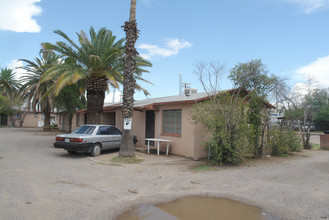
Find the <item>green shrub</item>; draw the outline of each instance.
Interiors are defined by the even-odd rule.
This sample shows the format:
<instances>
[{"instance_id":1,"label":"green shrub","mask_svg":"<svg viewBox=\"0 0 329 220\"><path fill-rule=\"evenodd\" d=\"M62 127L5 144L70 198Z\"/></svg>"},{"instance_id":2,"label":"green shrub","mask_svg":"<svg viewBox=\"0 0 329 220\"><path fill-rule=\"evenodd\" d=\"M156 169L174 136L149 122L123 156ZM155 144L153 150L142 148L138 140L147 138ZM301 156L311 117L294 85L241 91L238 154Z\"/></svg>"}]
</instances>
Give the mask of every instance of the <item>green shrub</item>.
<instances>
[{"instance_id":1,"label":"green shrub","mask_svg":"<svg viewBox=\"0 0 329 220\"><path fill-rule=\"evenodd\" d=\"M248 141L246 137L248 132L246 116L243 101L241 98L233 97L228 93L219 95L211 100L196 104L192 110L192 121L195 123L202 123L210 135L209 139L206 143L206 146L210 152L211 160L212 164L238 164L244 159L243 154L245 145Z\"/></svg>"},{"instance_id":2,"label":"green shrub","mask_svg":"<svg viewBox=\"0 0 329 220\"><path fill-rule=\"evenodd\" d=\"M270 134L270 140L269 145L272 151L272 154L278 156L288 156L288 155L290 151L295 151L293 152L299 151L302 147L300 137L292 130L288 128L277 128L275 127L271 129Z\"/></svg>"}]
</instances>

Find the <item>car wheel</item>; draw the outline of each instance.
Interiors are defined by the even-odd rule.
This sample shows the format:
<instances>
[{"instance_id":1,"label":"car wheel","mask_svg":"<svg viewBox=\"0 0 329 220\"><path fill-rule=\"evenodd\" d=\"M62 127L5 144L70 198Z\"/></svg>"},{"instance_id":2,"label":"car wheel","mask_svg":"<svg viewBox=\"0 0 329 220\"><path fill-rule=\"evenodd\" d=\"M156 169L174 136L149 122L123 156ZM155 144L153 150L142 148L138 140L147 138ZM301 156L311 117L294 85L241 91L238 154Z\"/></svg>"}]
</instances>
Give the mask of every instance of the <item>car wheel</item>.
<instances>
[{"instance_id":1,"label":"car wheel","mask_svg":"<svg viewBox=\"0 0 329 220\"><path fill-rule=\"evenodd\" d=\"M99 144L94 144L91 150L91 156L95 157L100 155L101 151L101 145Z\"/></svg>"},{"instance_id":2,"label":"car wheel","mask_svg":"<svg viewBox=\"0 0 329 220\"><path fill-rule=\"evenodd\" d=\"M76 151L72 151L68 150L67 152L70 154L76 154L77 152Z\"/></svg>"}]
</instances>

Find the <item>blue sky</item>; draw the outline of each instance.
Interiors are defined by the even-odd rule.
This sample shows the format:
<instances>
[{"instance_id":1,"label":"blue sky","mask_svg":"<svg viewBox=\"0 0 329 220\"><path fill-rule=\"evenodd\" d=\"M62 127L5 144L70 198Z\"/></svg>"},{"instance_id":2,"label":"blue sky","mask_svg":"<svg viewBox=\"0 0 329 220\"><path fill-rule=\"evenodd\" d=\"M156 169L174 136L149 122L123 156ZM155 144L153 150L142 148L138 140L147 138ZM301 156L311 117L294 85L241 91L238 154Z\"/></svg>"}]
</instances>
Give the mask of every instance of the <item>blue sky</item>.
<instances>
[{"instance_id":1,"label":"blue sky","mask_svg":"<svg viewBox=\"0 0 329 220\"><path fill-rule=\"evenodd\" d=\"M179 73L183 75L183 82L190 83L193 88L203 91L202 87L193 71L193 64L197 61L219 61L225 64L228 71L240 62L247 62L253 59L261 59L271 73L288 78L291 86L305 81L305 76L310 75L321 82L323 86L329 87L329 30L328 26L329 16L329 0L232 0L228 1L220 0L185 1L179 0L137 0L137 20L140 33L136 46L140 54L149 59L153 64L149 74L145 74L144 78L154 83L154 85L142 84L154 97L166 96L178 94ZM38 55L41 42L55 42L62 39L52 32L58 29L63 31L73 39L77 39L75 33L83 30L87 32L91 25L97 30L103 27L110 29L119 38L124 38L125 34L121 27L129 16L130 0L58 0L54 1L46 0L0 0L0 68L8 67L12 68L21 65L15 61L22 58L31 60ZM221 82L221 89L231 88L230 83L224 78ZM146 98L142 93L137 93L134 98L139 99Z\"/></svg>"}]
</instances>

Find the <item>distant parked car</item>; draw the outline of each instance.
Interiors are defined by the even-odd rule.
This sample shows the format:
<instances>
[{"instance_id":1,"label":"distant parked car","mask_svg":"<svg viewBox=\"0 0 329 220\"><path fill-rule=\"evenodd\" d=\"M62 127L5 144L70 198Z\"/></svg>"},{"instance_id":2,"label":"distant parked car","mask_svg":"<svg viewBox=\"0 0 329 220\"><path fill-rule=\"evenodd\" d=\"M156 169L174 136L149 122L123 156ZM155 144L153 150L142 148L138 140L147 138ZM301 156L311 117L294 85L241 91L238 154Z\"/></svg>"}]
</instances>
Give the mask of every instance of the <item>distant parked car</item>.
<instances>
[{"instance_id":1,"label":"distant parked car","mask_svg":"<svg viewBox=\"0 0 329 220\"><path fill-rule=\"evenodd\" d=\"M83 125L75 130L71 133L67 134L61 134L56 136L56 142L54 142L54 148L61 148L65 150L70 154L74 154L78 152L89 152L92 156L96 156L100 155L102 150L112 149L116 149L120 148L121 141L122 135L121 131L114 126L110 125ZM134 136L134 145L137 141L136 135Z\"/></svg>"}]
</instances>

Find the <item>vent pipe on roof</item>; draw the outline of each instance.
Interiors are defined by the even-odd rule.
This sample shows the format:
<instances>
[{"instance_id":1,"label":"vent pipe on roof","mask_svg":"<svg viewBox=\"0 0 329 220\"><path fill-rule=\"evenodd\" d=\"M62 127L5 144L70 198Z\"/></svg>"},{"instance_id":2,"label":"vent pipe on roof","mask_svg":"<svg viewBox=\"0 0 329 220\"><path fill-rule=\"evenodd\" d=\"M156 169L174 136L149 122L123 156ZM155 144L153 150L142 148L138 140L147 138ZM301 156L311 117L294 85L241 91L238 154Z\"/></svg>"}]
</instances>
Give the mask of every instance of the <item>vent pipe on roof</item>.
<instances>
[{"instance_id":1,"label":"vent pipe on roof","mask_svg":"<svg viewBox=\"0 0 329 220\"><path fill-rule=\"evenodd\" d=\"M113 94L112 101L114 104L115 100L115 97L116 89L114 87Z\"/></svg>"},{"instance_id":2,"label":"vent pipe on roof","mask_svg":"<svg viewBox=\"0 0 329 220\"><path fill-rule=\"evenodd\" d=\"M179 95L182 95L182 74L179 74Z\"/></svg>"}]
</instances>

